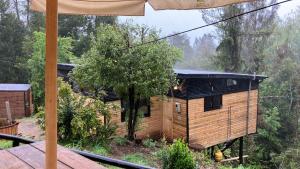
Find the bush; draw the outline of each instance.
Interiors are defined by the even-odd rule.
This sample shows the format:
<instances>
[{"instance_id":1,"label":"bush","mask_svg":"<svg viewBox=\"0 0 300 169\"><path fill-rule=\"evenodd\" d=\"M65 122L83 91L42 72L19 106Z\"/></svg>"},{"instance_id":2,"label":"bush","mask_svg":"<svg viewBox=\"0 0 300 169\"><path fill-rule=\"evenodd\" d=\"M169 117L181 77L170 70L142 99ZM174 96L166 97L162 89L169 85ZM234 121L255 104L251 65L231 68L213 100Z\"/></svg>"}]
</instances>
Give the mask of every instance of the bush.
<instances>
[{"instance_id":1,"label":"bush","mask_svg":"<svg viewBox=\"0 0 300 169\"><path fill-rule=\"evenodd\" d=\"M154 148L156 146L157 142L154 140L149 138L144 140L143 141L142 143L144 144L142 145L148 148Z\"/></svg>"},{"instance_id":2,"label":"bush","mask_svg":"<svg viewBox=\"0 0 300 169\"><path fill-rule=\"evenodd\" d=\"M165 149L163 150L165 151L160 153L163 163L163 168L166 169L195 169L196 167L196 163L193 156L192 152L191 152L186 144L181 140L175 140L173 144Z\"/></svg>"},{"instance_id":3,"label":"bush","mask_svg":"<svg viewBox=\"0 0 300 169\"><path fill-rule=\"evenodd\" d=\"M109 109L104 103L99 100L95 100L84 97L77 94L73 92L71 86L59 79L58 82L58 93L59 91L58 100L58 137L59 141L64 142L70 142L81 145L81 146L93 144L106 144L111 138L115 130L115 126L110 122ZM44 111L41 111L36 115L41 126L44 127L45 115ZM107 117L103 120L99 117L105 117L103 116Z\"/></svg>"}]
</instances>

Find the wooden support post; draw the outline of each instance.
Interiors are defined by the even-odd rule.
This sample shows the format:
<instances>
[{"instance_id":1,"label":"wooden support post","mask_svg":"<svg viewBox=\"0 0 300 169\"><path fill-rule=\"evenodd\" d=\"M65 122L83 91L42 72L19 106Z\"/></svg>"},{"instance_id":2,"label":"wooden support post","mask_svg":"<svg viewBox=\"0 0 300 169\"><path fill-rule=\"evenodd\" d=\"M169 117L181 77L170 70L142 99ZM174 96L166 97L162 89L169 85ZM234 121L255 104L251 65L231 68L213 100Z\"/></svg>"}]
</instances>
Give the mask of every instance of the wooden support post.
<instances>
[{"instance_id":1,"label":"wooden support post","mask_svg":"<svg viewBox=\"0 0 300 169\"><path fill-rule=\"evenodd\" d=\"M211 149L211 159L214 159L214 146L212 146Z\"/></svg>"},{"instance_id":2,"label":"wooden support post","mask_svg":"<svg viewBox=\"0 0 300 169\"><path fill-rule=\"evenodd\" d=\"M239 144L239 164L243 164L243 137L241 137L239 141L240 141Z\"/></svg>"},{"instance_id":3,"label":"wooden support post","mask_svg":"<svg viewBox=\"0 0 300 169\"><path fill-rule=\"evenodd\" d=\"M57 169L57 80L56 82L57 76L57 21L58 15L57 11L58 5L58 0L47 0L46 3L46 52L45 75L45 101L46 123L46 169Z\"/></svg>"},{"instance_id":4,"label":"wooden support post","mask_svg":"<svg viewBox=\"0 0 300 169\"><path fill-rule=\"evenodd\" d=\"M10 105L9 101L6 101L5 103L6 107L6 110L7 118L10 124L12 124L13 121L11 112Z\"/></svg>"}]
</instances>

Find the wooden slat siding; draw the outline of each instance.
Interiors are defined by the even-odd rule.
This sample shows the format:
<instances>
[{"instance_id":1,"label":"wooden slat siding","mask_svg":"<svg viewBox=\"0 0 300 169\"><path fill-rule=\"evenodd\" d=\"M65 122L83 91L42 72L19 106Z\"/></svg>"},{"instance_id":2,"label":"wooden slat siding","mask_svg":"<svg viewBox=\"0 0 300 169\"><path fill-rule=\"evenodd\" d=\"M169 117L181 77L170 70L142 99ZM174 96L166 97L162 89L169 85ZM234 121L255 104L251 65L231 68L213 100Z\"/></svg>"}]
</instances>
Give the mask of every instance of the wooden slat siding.
<instances>
[{"instance_id":1,"label":"wooden slat siding","mask_svg":"<svg viewBox=\"0 0 300 169\"><path fill-rule=\"evenodd\" d=\"M24 162L19 159L15 156L9 152L5 150L1 150L0 153L0 169L33 169L33 168Z\"/></svg>"},{"instance_id":2,"label":"wooden slat siding","mask_svg":"<svg viewBox=\"0 0 300 169\"><path fill-rule=\"evenodd\" d=\"M137 138L156 137L157 137L161 136L162 130L162 109L163 111L161 98L157 96L154 97L151 97L151 115L152 116L141 119L140 124L138 130L135 134L136 134ZM117 101L109 102L109 104L114 104L116 105L120 108L116 110L111 110L112 117L111 120L113 123L117 125L117 127L116 134L119 136L123 136L127 135L127 127L126 122L121 122L121 104L120 100Z\"/></svg>"},{"instance_id":3,"label":"wooden slat siding","mask_svg":"<svg viewBox=\"0 0 300 169\"><path fill-rule=\"evenodd\" d=\"M58 146L58 160L64 164L65 164L68 166L69 166L74 169L81 169L85 168L90 169L104 169L106 168L88 159L65 148L61 146ZM43 152L45 152L45 142L40 142L36 143L30 144L34 147Z\"/></svg>"},{"instance_id":4,"label":"wooden slat siding","mask_svg":"<svg viewBox=\"0 0 300 169\"><path fill-rule=\"evenodd\" d=\"M189 100L189 135L190 145L196 145L206 148L211 146L225 142L228 140L241 137L246 135L246 127L247 105L247 97L248 91L223 95L223 107L220 109L204 112L204 98L198 99ZM250 101L249 124L248 133L250 134L256 132L258 95L258 90L252 90L250 94ZM231 132L227 134L228 130L228 109L231 105ZM226 137L229 136L229 138Z\"/></svg>"},{"instance_id":5,"label":"wooden slat siding","mask_svg":"<svg viewBox=\"0 0 300 169\"><path fill-rule=\"evenodd\" d=\"M24 92L0 92L0 118L7 118L6 111L6 109L5 102L8 101L10 102L10 105L13 119L14 118L20 118L25 117L24 100Z\"/></svg>"},{"instance_id":6,"label":"wooden slat siding","mask_svg":"<svg viewBox=\"0 0 300 169\"><path fill-rule=\"evenodd\" d=\"M162 118L162 136L166 138L168 141L172 141L173 139L173 113L175 106L174 108L174 103L173 98L167 97L168 98L164 98L164 100L162 102L163 120Z\"/></svg>"},{"instance_id":7,"label":"wooden slat siding","mask_svg":"<svg viewBox=\"0 0 300 169\"><path fill-rule=\"evenodd\" d=\"M187 110L186 103L187 101L182 99L174 98L174 102L173 107L174 105L173 112L173 139L182 138L182 139L186 139L186 120ZM174 110L176 110L175 105L176 107L176 102L179 103L180 103L181 109L181 113L178 113Z\"/></svg>"},{"instance_id":8,"label":"wooden slat siding","mask_svg":"<svg viewBox=\"0 0 300 169\"><path fill-rule=\"evenodd\" d=\"M45 163L45 154L41 151L37 149L30 145L22 145L24 146L15 147L8 150L6 151L8 151L12 154L28 164L32 167L38 169L42 169L46 168ZM59 169L71 169L71 168L60 162L58 162L57 165Z\"/></svg>"}]
</instances>

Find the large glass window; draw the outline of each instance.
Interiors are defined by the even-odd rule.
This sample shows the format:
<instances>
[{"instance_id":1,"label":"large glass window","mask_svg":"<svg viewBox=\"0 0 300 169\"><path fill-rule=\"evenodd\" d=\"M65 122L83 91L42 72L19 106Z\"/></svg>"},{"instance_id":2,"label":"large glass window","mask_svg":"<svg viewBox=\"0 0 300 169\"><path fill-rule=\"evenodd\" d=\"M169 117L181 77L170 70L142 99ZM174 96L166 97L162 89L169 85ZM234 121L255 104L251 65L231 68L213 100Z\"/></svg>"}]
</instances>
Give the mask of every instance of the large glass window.
<instances>
[{"instance_id":1,"label":"large glass window","mask_svg":"<svg viewBox=\"0 0 300 169\"><path fill-rule=\"evenodd\" d=\"M150 117L151 115L151 111L150 98L146 99L141 99L140 102L140 107L138 111L140 113L144 116L142 117ZM126 112L128 111L129 107L128 103L123 99L121 101L121 122L125 122L126 118Z\"/></svg>"},{"instance_id":2,"label":"large glass window","mask_svg":"<svg viewBox=\"0 0 300 169\"><path fill-rule=\"evenodd\" d=\"M222 107L222 95L217 95L213 96L208 96L204 98L204 111L209 111L219 109Z\"/></svg>"}]
</instances>

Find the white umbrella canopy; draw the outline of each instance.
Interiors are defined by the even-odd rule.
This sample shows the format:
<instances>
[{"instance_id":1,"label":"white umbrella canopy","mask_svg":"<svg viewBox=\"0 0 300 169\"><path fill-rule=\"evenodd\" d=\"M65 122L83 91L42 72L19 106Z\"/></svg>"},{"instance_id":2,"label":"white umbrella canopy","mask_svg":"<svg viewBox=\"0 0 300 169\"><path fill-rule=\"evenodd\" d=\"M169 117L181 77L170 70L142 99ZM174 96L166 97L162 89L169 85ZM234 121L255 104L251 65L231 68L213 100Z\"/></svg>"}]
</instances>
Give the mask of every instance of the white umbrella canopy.
<instances>
[{"instance_id":1,"label":"white umbrella canopy","mask_svg":"<svg viewBox=\"0 0 300 169\"><path fill-rule=\"evenodd\" d=\"M45 74L45 101L46 123L46 169L57 169L57 85L56 81L57 75L57 20L58 14L87 15L112 16L140 16L144 15L145 7L145 3L148 2L156 10L172 9L183 10L193 9L210 8L218 7L238 3L250 1L256 1L254 0L30 0L30 9L41 12L46 12L46 51Z\"/></svg>"},{"instance_id":2,"label":"white umbrella canopy","mask_svg":"<svg viewBox=\"0 0 300 169\"><path fill-rule=\"evenodd\" d=\"M250 1L255 1L253 0L58 0L58 13L65 14L71 14L78 15L83 14L90 15L113 16L143 16L145 13L145 3L147 2L156 10L176 9L179 10L196 9L211 8L218 7L238 3ZM45 12L46 8L46 0L31 0L31 9L36 11Z\"/></svg>"}]
</instances>

